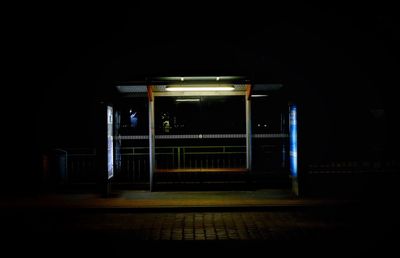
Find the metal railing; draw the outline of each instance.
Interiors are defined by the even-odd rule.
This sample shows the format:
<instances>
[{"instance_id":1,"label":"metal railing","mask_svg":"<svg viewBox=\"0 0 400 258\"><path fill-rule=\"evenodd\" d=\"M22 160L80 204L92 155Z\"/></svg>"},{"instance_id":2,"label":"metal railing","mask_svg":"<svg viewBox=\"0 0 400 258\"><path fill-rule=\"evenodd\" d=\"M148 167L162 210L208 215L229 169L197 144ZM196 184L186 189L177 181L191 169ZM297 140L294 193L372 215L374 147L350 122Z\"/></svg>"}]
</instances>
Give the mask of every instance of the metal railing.
<instances>
[{"instance_id":1,"label":"metal railing","mask_svg":"<svg viewBox=\"0 0 400 258\"><path fill-rule=\"evenodd\" d=\"M315 162L308 165L307 170L308 175L328 175L341 174L345 175L366 174L399 174L400 166L400 162L393 160L388 160L384 161L380 160L370 161L358 161L355 160L351 161L342 161L320 162Z\"/></svg>"},{"instance_id":2,"label":"metal railing","mask_svg":"<svg viewBox=\"0 0 400 258\"><path fill-rule=\"evenodd\" d=\"M224 168L246 168L246 146L237 146L162 146L156 147L156 169L186 169L199 168L203 169ZM67 149L62 152L63 158L58 160L57 169L63 166L63 171L55 172L63 176L62 182L73 183L92 183L96 182L98 178L97 163L96 159L97 157L95 149ZM149 178L149 147L121 147L120 152L120 159L119 166L115 166L114 181L121 182L148 182ZM253 152L255 164L261 161L268 164L277 163L279 167L280 151L278 144L268 144L257 150L263 158L257 158L257 154ZM255 166L255 168L260 167L261 170L270 169L270 167L263 165ZM271 157L272 161L264 157L266 155Z\"/></svg>"},{"instance_id":3,"label":"metal railing","mask_svg":"<svg viewBox=\"0 0 400 258\"><path fill-rule=\"evenodd\" d=\"M156 147L156 169L163 169L209 168L245 168L246 164L246 146L169 146L167 147ZM123 147L121 150L121 171L117 172L114 180L119 181L147 181L149 176L148 169L149 156L148 151L148 147Z\"/></svg>"},{"instance_id":4,"label":"metal railing","mask_svg":"<svg viewBox=\"0 0 400 258\"><path fill-rule=\"evenodd\" d=\"M97 175L96 162L96 149L54 149L53 166L54 179L60 183L92 183L96 182Z\"/></svg>"}]
</instances>

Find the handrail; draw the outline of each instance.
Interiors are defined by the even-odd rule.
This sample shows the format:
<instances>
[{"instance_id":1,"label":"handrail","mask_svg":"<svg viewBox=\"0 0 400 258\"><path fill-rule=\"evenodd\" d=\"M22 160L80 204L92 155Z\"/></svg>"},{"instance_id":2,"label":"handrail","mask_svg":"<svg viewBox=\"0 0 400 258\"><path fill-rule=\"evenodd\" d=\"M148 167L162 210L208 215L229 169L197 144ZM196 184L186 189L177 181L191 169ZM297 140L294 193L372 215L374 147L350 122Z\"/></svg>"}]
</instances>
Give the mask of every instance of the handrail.
<instances>
[{"instance_id":1,"label":"handrail","mask_svg":"<svg viewBox=\"0 0 400 258\"><path fill-rule=\"evenodd\" d=\"M223 147L234 148L243 148L247 147L245 145L241 146L236 146L238 145L232 146L206 146L200 145L202 146L158 146L155 148L219 148ZM145 147L141 146L139 147L121 147L121 149L128 149L132 148L139 149L147 149L150 147Z\"/></svg>"},{"instance_id":2,"label":"handrail","mask_svg":"<svg viewBox=\"0 0 400 258\"><path fill-rule=\"evenodd\" d=\"M57 148L53 150L58 151L59 151L63 152L68 155L68 152L67 151L60 148Z\"/></svg>"},{"instance_id":3,"label":"handrail","mask_svg":"<svg viewBox=\"0 0 400 258\"><path fill-rule=\"evenodd\" d=\"M245 146L159 146L161 147L156 147L156 155L174 155L182 150L184 155L201 155L208 154L213 155L242 154L246 154ZM140 149L144 150L149 148L147 147L121 147L121 150L133 150L130 152L124 152L120 155L129 156L138 156L149 155L145 152L137 152L134 150ZM244 151L226 151L230 149L228 148L235 149L233 148L239 149L240 147ZM200 151L203 149L220 149L220 151ZM164 150L168 149L171 151L167 152L163 151L164 152L157 152L159 149Z\"/></svg>"}]
</instances>

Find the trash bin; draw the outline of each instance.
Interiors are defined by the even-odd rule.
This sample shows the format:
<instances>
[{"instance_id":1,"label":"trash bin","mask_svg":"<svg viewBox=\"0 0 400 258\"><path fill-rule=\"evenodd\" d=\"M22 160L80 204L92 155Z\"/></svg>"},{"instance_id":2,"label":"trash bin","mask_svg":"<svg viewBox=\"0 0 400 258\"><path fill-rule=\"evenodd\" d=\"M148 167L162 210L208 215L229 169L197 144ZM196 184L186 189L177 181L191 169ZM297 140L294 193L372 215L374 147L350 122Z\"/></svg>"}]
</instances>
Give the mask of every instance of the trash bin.
<instances>
[{"instance_id":1,"label":"trash bin","mask_svg":"<svg viewBox=\"0 0 400 258\"><path fill-rule=\"evenodd\" d=\"M68 163L67 165L68 159L68 155L67 151L60 149L55 149L54 152L54 167L56 179L58 183L67 183L68 181Z\"/></svg>"}]
</instances>

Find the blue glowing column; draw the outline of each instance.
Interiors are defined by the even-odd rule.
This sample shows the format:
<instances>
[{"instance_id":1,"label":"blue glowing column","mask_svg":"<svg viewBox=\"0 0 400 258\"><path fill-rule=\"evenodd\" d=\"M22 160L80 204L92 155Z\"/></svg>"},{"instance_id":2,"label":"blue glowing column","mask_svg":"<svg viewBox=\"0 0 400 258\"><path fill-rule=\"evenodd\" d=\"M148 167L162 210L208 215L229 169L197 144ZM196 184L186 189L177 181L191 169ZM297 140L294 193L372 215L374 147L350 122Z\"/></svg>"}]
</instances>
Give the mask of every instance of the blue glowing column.
<instances>
[{"instance_id":1,"label":"blue glowing column","mask_svg":"<svg viewBox=\"0 0 400 258\"><path fill-rule=\"evenodd\" d=\"M290 104L289 107L289 137L290 159L290 169L292 180L292 187L293 191L297 196L298 194L298 183L297 179L298 173L298 158L297 137L297 106L294 104Z\"/></svg>"},{"instance_id":2,"label":"blue glowing column","mask_svg":"<svg viewBox=\"0 0 400 258\"><path fill-rule=\"evenodd\" d=\"M107 106L107 163L108 179L112 178L114 174L114 155L113 136L113 107L109 106Z\"/></svg>"}]
</instances>

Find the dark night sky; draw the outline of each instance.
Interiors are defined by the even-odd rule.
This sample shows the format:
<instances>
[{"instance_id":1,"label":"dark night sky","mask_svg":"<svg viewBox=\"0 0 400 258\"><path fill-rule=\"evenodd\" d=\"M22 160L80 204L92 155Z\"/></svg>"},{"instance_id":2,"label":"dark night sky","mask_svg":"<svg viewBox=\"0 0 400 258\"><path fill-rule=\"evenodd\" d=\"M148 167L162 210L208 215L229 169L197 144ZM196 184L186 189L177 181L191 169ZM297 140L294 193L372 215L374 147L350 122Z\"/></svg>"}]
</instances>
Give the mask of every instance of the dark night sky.
<instances>
[{"instance_id":1,"label":"dark night sky","mask_svg":"<svg viewBox=\"0 0 400 258\"><path fill-rule=\"evenodd\" d=\"M48 4L17 7L8 20L6 49L9 67L13 68L11 84L3 98L9 97L16 100L6 108L12 111L8 119L13 126L9 133L13 146L27 146L32 154L51 146L64 145L92 145L93 104L97 95L104 95L115 81L141 79L149 75L185 75L246 74L272 82L280 81L292 87L293 92L306 98L309 103L315 104L321 116L329 112L329 118L323 123L330 128L330 135L347 135L349 128L342 125L354 119L359 119L359 124L365 121L356 115L372 108L384 109L388 118L388 133L394 142L400 141L394 134L398 129L396 124L397 96L394 91L399 82L396 75L399 67L399 22L394 6L366 4L354 6L342 5L280 4L246 5L229 3L217 5L201 2L182 5L139 3L135 6L83 5L62 5ZM344 138L343 143L349 142L350 138Z\"/></svg>"}]
</instances>

